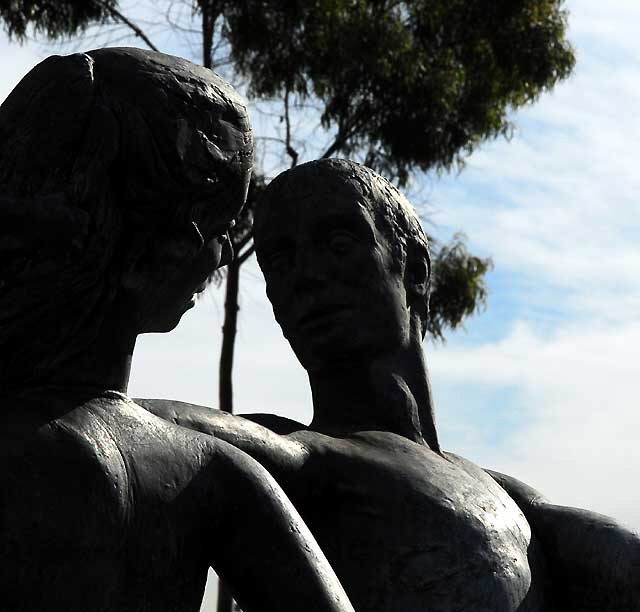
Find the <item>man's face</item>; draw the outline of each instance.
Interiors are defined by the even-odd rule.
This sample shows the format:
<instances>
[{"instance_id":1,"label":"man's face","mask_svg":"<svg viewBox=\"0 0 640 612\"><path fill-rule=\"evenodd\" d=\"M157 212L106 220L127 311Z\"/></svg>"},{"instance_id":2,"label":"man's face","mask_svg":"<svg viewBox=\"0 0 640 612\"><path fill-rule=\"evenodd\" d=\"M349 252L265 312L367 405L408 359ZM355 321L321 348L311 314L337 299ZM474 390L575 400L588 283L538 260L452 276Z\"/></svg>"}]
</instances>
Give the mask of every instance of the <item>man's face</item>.
<instances>
[{"instance_id":1,"label":"man's face","mask_svg":"<svg viewBox=\"0 0 640 612\"><path fill-rule=\"evenodd\" d=\"M277 201L262 211L262 219L255 229L257 255L266 280L268 297L271 301L276 318L302 365L309 371L335 366L356 365L409 343L409 314L403 276L403 266L393 262L392 251L385 238L376 228L372 214L356 195L346 191L342 193L305 195L298 200Z\"/></svg>"}]
</instances>

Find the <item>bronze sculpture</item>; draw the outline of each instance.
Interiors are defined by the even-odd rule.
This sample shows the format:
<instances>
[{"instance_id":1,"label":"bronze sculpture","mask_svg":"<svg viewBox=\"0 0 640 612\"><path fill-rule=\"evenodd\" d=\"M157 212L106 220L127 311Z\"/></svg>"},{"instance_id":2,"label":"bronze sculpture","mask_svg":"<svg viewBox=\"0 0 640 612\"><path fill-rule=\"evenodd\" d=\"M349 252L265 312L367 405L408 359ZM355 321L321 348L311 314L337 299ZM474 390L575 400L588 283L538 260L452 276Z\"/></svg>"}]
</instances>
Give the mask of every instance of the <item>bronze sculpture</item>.
<instances>
[{"instance_id":1,"label":"bronze sculpture","mask_svg":"<svg viewBox=\"0 0 640 612\"><path fill-rule=\"evenodd\" d=\"M149 413L125 396L131 358L138 333L170 330L177 324L208 276L231 255L226 230L244 202L252 161L252 136L245 107L232 88L210 71L170 56L122 47L47 59L31 71L0 107L0 560L0 599L3 611L198 611L210 564L231 584L244 610L307 610L346 612L353 610L325 558L283 491L256 461L225 442L174 425Z\"/></svg>"},{"instance_id":2,"label":"bronze sculpture","mask_svg":"<svg viewBox=\"0 0 640 612\"><path fill-rule=\"evenodd\" d=\"M210 409L172 401L148 400L143 405L168 420L223 438L254 456L276 477L314 533L357 609L370 612L415 612L464 610L469 612L640 611L640 538L605 517L581 510L551 505L529 487L507 476L485 471L469 461L440 449L436 432L428 374L421 346L428 309L430 261L426 239L408 202L393 186L370 170L351 162L326 160L301 165L282 174L270 184L255 214L256 251L277 321L309 376L315 414L309 426L271 415L230 416Z\"/></svg>"}]
</instances>

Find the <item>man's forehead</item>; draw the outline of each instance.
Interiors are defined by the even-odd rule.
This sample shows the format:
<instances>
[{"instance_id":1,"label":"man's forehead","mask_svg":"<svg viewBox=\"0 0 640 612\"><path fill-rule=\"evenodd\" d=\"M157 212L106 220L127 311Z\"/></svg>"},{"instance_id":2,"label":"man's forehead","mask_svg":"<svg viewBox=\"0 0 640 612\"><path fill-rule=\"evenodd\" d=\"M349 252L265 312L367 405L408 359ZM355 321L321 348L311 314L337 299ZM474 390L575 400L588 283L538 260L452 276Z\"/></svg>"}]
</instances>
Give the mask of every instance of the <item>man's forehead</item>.
<instances>
[{"instance_id":1,"label":"man's forehead","mask_svg":"<svg viewBox=\"0 0 640 612\"><path fill-rule=\"evenodd\" d=\"M331 219L361 219L373 223L372 204L361 195L355 193L333 192L328 191L322 192L308 191L294 197L272 198L268 203L264 203L260 215L260 221L256 227L258 233L271 233L295 226L302 226Z\"/></svg>"}]
</instances>

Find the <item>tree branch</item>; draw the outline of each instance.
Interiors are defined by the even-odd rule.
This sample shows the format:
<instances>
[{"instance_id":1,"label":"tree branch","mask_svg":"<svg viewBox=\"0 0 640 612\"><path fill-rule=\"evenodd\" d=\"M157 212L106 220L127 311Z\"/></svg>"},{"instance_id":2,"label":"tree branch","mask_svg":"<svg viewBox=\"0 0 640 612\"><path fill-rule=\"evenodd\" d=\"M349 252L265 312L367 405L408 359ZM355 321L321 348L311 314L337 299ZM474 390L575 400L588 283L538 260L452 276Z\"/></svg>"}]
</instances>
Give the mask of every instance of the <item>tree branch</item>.
<instances>
[{"instance_id":1,"label":"tree branch","mask_svg":"<svg viewBox=\"0 0 640 612\"><path fill-rule=\"evenodd\" d=\"M322 155L321 158L329 158L341 148L346 142L349 136L349 130L340 130L336 136L333 142Z\"/></svg>"},{"instance_id":2,"label":"tree branch","mask_svg":"<svg viewBox=\"0 0 640 612\"><path fill-rule=\"evenodd\" d=\"M254 140L258 141L271 142L277 142L277 143L285 145L286 143L284 139L276 137L264 136L256 136L255 135Z\"/></svg>"},{"instance_id":3,"label":"tree branch","mask_svg":"<svg viewBox=\"0 0 640 612\"><path fill-rule=\"evenodd\" d=\"M212 52L215 21L217 17L211 9L211 5L208 3L201 0L198 3L200 6L202 21L202 48L203 52L202 61L202 65L207 68L211 69L212 61Z\"/></svg>"},{"instance_id":4,"label":"tree branch","mask_svg":"<svg viewBox=\"0 0 640 612\"><path fill-rule=\"evenodd\" d=\"M159 49L154 45L141 28L131 21L119 11L102 0L93 0L95 4L99 5L108 11L113 18L121 22L132 30L136 36L142 39L146 43L148 47L154 51L159 52Z\"/></svg>"},{"instance_id":5,"label":"tree branch","mask_svg":"<svg viewBox=\"0 0 640 612\"><path fill-rule=\"evenodd\" d=\"M291 146L291 125L289 111L289 93L290 95L289 86L286 87L284 99L284 114L286 135L285 136L285 146L287 154L291 157L291 167L297 166L298 156L298 152Z\"/></svg>"},{"instance_id":6,"label":"tree branch","mask_svg":"<svg viewBox=\"0 0 640 612\"><path fill-rule=\"evenodd\" d=\"M349 125L347 122L346 126L340 129L333 142L327 149L321 157L322 158L326 158L330 157L344 146L349 137L355 133L362 123L362 119L359 118L356 112Z\"/></svg>"},{"instance_id":7,"label":"tree branch","mask_svg":"<svg viewBox=\"0 0 640 612\"><path fill-rule=\"evenodd\" d=\"M201 29L191 28L186 27L175 20L173 16L174 7L176 3L175 0L172 0L168 5L165 12L165 19L172 29L184 33L194 35L201 35ZM180 15L177 17L180 18Z\"/></svg>"},{"instance_id":8,"label":"tree branch","mask_svg":"<svg viewBox=\"0 0 640 612\"><path fill-rule=\"evenodd\" d=\"M252 231L251 229L246 236L238 243L234 245L235 252L240 255L240 252L251 240L253 236Z\"/></svg>"},{"instance_id":9,"label":"tree branch","mask_svg":"<svg viewBox=\"0 0 640 612\"><path fill-rule=\"evenodd\" d=\"M252 244L248 249L237 258L238 265L241 266L248 258L252 256L255 251L255 244Z\"/></svg>"}]
</instances>

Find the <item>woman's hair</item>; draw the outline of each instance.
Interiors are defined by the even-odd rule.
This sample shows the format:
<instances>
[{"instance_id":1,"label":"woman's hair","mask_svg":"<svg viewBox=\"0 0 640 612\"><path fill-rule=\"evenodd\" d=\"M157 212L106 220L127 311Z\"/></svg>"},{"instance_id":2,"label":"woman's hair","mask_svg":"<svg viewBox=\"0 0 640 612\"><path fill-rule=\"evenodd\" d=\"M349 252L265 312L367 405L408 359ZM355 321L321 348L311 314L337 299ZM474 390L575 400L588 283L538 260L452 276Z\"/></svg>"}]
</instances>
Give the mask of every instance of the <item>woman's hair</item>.
<instances>
[{"instance_id":1,"label":"woman's hair","mask_svg":"<svg viewBox=\"0 0 640 612\"><path fill-rule=\"evenodd\" d=\"M323 159L309 162L283 172L270 183L263 194L255 212L256 234L264 222L269 208L285 201L303 200L308 196L326 193L328 199L333 194L348 195L362 204L371 212L377 229L385 238L392 251L395 264L402 267L406 261L408 253L423 259L427 267L428 283L431 273L431 262L428 240L412 206L399 190L386 179L369 168L353 161L336 159ZM428 312L429 295L427 290L423 307L420 311L423 338L426 331Z\"/></svg>"},{"instance_id":2,"label":"woman's hair","mask_svg":"<svg viewBox=\"0 0 640 612\"><path fill-rule=\"evenodd\" d=\"M192 231L195 227L237 211L245 198L253 157L253 141L245 104L228 84L212 72L180 58L132 48L112 48L65 56L51 56L29 72L0 106L0 387L45 379L56 365L94 340L117 294L120 273L131 243L141 237ZM203 214L213 205L219 215Z\"/></svg>"}]
</instances>

